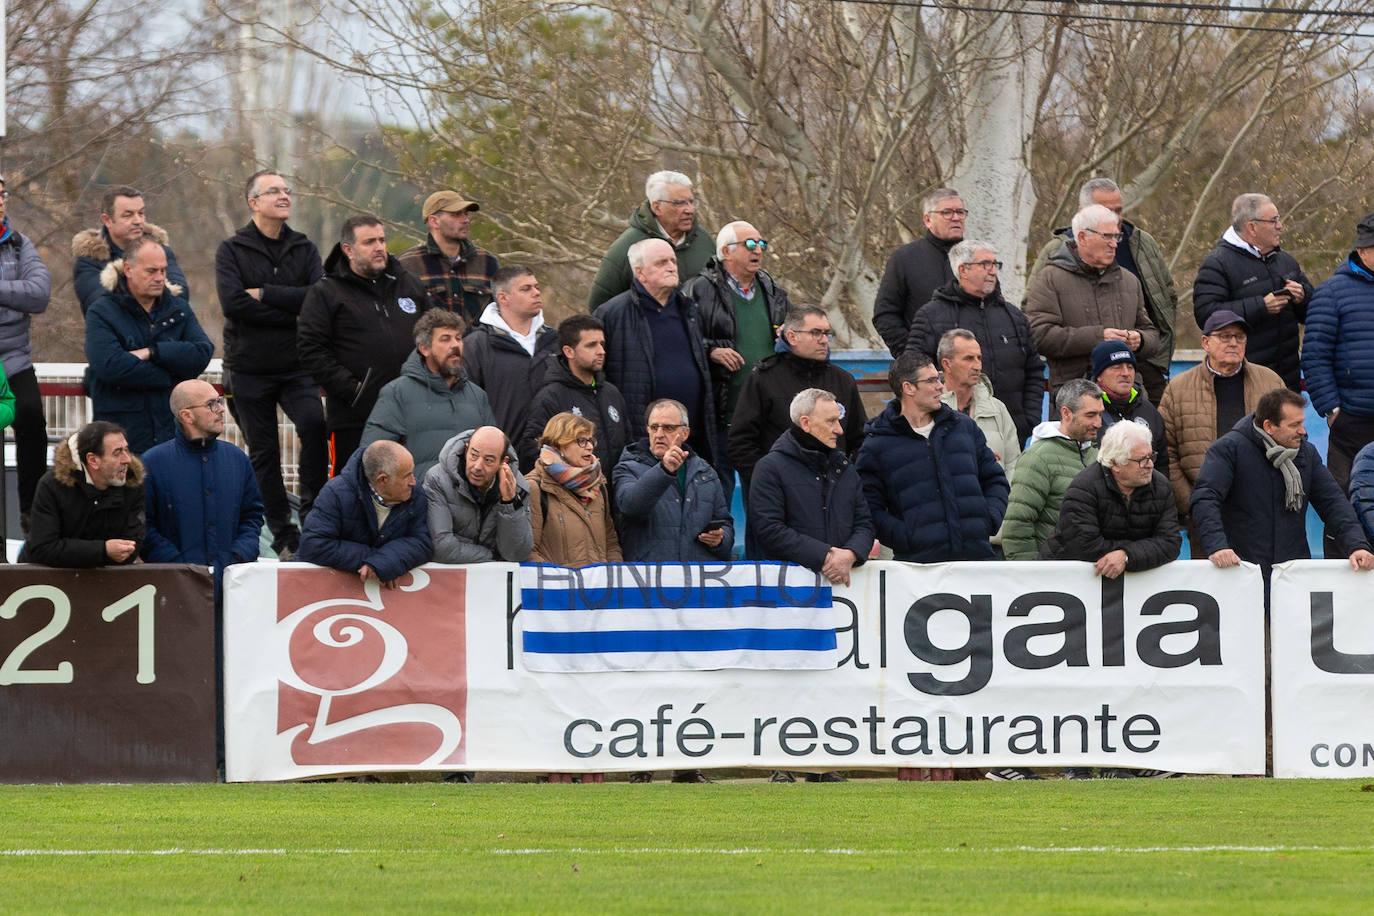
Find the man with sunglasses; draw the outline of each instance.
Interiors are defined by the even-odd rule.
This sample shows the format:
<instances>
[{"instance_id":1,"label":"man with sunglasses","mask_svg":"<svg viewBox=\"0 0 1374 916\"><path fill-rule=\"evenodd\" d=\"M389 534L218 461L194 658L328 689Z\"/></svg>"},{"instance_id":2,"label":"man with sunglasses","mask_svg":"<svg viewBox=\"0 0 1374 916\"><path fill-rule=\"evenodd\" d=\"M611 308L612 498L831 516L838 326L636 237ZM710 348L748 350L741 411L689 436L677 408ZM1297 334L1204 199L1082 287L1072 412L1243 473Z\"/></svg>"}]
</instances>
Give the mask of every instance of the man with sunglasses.
<instances>
[{"instance_id":1,"label":"man with sunglasses","mask_svg":"<svg viewBox=\"0 0 1374 916\"><path fill-rule=\"evenodd\" d=\"M225 428L226 402L210 383L194 379L181 382L171 391L170 408L176 423L175 438L144 453L147 534L141 553L146 562L199 564L214 567L216 604L219 608L224 568L234 563L255 562L259 554L259 535L264 522L262 501L249 459L242 450L219 439Z\"/></svg>"},{"instance_id":2,"label":"man with sunglasses","mask_svg":"<svg viewBox=\"0 0 1374 916\"><path fill-rule=\"evenodd\" d=\"M1140 280L1117 264L1116 251L1122 238L1118 217L1105 206L1094 204L1083 208L1072 218L1073 239L1065 240L1028 287L1025 311L1037 349L1048 363L1052 391L1072 379L1080 378L1090 369L1092 348L1104 341L1124 343L1138 358L1152 356L1159 344L1159 333L1148 316Z\"/></svg>"},{"instance_id":3,"label":"man with sunglasses","mask_svg":"<svg viewBox=\"0 0 1374 916\"><path fill-rule=\"evenodd\" d=\"M777 331L792 305L787 294L761 266L769 245L756 228L746 221L731 221L716 236L717 256L708 261L700 274L685 281L681 292L698 303L710 366L719 432L718 441L724 443L744 383L754 366L773 353ZM734 470L723 450L715 464L728 502L734 490Z\"/></svg>"},{"instance_id":4,"label":"man with sunglasses","mask_svg":"<svg viewBox=\"0 0 1374 916\"><path fill-rule=\"evenodd\" d=\"M1276 371L1290 390L1300 391L1299 325L1305 322L1313 287L1294 256L1280 248L1283 223L1276 205L1268 196L1256 193L1240 194L1232 203L1231 222L1218 244L1200 265L1193 287L1194 314L1198 326L1203 327L1212 314L1222 309L1240 315L1248 327L1247 359Z\"/></svg>"},{"instance_id":5,"label":"man with sunglasses","mask_svg":"<svg viewBox=\"0 0 1374 916\"><path fill-rule=\"evenodd\" d=\"M959 192L952 188L938 188L927 194L923 201L923 223L926 230L919 238L896 249L889 259L875 299L872 322L894 357L899 356L909 344L908 339L915 315L932 298L935 291L957 278L948 258L952 248L964 238L968 213Z\"/></svg>"}]
</instances>

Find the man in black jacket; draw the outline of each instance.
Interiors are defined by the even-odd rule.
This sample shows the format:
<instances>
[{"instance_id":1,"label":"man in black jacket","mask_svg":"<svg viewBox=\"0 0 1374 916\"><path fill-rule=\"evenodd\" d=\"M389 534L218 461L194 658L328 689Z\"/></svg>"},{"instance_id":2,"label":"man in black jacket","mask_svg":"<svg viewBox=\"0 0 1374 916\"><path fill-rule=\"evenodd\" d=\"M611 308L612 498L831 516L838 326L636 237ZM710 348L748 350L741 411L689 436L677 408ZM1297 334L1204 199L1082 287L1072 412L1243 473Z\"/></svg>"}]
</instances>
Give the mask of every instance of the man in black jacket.
<instances>
[{"instance_id":1,"label":"man in black jacket","mask_svg":"<svg viewBox=\"0 0 1374 916\"><path fill-rule=\"evenodd\" d=\"M716 238L717 255L708 262L699 275L684 282L682 292L698 303L709 357L718 426L717 442L726 443L729 427L743 385L754 366L773 353L777 332L792 305L787 294L761 266L768 243L754 226L744 221L733 221L720 230ZM734 469L722 447L714 465L729 503L734 487Z\"/></svg>"},{"instance_id":2,"label":"man in black jacket","mask_svg":"<svg viewBox=\"0 0 1374 916\"><path fill-rule=\"evenodd\" d=\"M401 366L414 349L413 327L418 315L430 308L424 286L387 252L384 227L376 217L366 213L348 218L341 229L341 239L325 261L325 276L308 291L303 304L296 337L301 365L326 392L326 417L336 476L359 445L364 427L382 386L400 374Z\"/></svg>"},{"instance_id":3,"label":"man in black jacket","mask_svg":"<svg viewBox=\"0 0 1374 916\"><path fill-rule=\"evenodd\" d=\"M939 341L946 332L959 327L972 332L982 350L983 370L992 385L994 396L1005 404L1023 442L1044 415L1044 364L1036 349L1028 320L1020 309L1005 302L999 290L998 274L1003 262L997 260L997 250L990 242L968 238L950 248L948 260L955 274L954 279L934 291L931 299L915 314L906 346L918 349L939 362Z\"/></svg>"},{"instance_id":4,"label":"man in black jacket","mask_svg":"<svg viewBox=\"0 0 1374 916\"><path fill-rule=\"evenodd\" d=\"M927 195L923 202L923 220L926 230L921 237L896 249L889 260L876 296L872 322L895 359L906 348L913 319L919 309L931 300L933 292L956 278L947 256L951 248L963 239L967 210L958 191L952 188L939 188Z\"/></svg>"},{"instance_id":5,"label":"man in black jacket","mask_svg":"<svg viewBox=\"0 0 1374 916\"><path fill-rule=\"evenodd\" d=\"M1131 421L1148 427L1152 435L1154 468L1168 479L1168 451L1163 417L1150 401L1138 379L1138 366L1134 354L1128 346L1116 341L1103 341L1094 348L1091 354L1092 364L1089 377L1101 389L1103 402L1102 425L1098 431L1097 440L1100 446L1109 429L1118 422Z\"/></svg>"},{"instance_id":6,"label":"man in black jacket","mask_svg":"<svg viewBox=\"0 0 1374 916\"><path fill-rule=\"evenodd\" d=\"M542 295L536 278L529 268L518 265L507 265L496 272L492 280L495 301L487 305L478 322L468 332L463 341L463 359L469 378L485 391L496 419L496 425L512 439L522 432L532 398L541 386L550 355L557 350L557 332L545 322L542 310Z\"/></svg>"},{"instance_id":7,"label":"man in black jacket","mask_svg":"<svg viewBox=\"0 0 1374 916\"><path fill-rule=\"evenodd\" d=\"M1249 193L1238 196L1232 204L1232 221L1216 248L1201 263L1193 287L1194 315L1200 328L1215 311L1227 310L1242 316L1249 328L1246 359L1275 370L1290 389L1301 392L1298 325L1304 322L1313 287L1294 257L1280 248L1282 222L1275 204L1264 194Z\"/></svg>"},{"instance_id":8,"label":"man in black jacket","mask_svg":"<svg viewBox=\"0 0 1374 916\"><path fill-rule=\"evenodd\" d=\"M596 443L594 451L603 469L614 468L631 437L625 402L618 388L605 379L603 371L606 350L604 328L597 319L589 315L573 315L563 321L557 333L560 352L551 359L544 377L544 383L530 403L526 423L515 445L522 470L532 470L539 450L537 442L550 418L561 412L570 412L592 421L596 427Z\"/></svg>"},{"instance_id":9,"label":"man in black jacket","mask_svg":"<svg viewBox=\"0 0 1374 916\"><path fill-rule=\"evenodd\" d=\"M146 534L143 466L130 452L122 427L106 421L93 421L54 449L54 467L40 479L34 498L30 533L19 556L19 562L73 568L136 563Z\"/></svg>"},{"instance_id":10,"label":"man in black jacket","mask_svg":"<svg viewBox=\"0 0 1374 916\"><path fill-rule=\"evenodd\" d=\"M273 549L281 559L290 559L299 544L299 528L294 524L283 480L277 416L278 404L293 423L301 444L298 461L300 517L303 521L328 476L328 447L323 408L315 380L301 366L296 347L297 320L308 289L324 275L319 251L312 241L286 224L292 209L292 192L279 172L264 169L251 176L245 184L245 198L252 217L248 223L219 245L215 259L217 293L224 316L224 385L231 413L244 433L252 466L263 500L267 524L273 535Z\"/></svg>"},{"instance_id":11,"label":"man in black jacket","mask_svg":"<svg viewBox=\"0 0 1374 916\"><path fill-rule=\"evenodd\" d=\"M832 393L839 405L843 435L840 449L852 457L862 443L867 416L855 380L849 372L829 361L829 340L833 337L827 314L817 306L794 307L786 316L775 353L761 362L749 376L740 395L727 446L728 452L744 483L747 500L749 481L754 468L781 434L793 425L789 408L796 393L809 388L820 388Z\"/></svg>"}]
</instances>

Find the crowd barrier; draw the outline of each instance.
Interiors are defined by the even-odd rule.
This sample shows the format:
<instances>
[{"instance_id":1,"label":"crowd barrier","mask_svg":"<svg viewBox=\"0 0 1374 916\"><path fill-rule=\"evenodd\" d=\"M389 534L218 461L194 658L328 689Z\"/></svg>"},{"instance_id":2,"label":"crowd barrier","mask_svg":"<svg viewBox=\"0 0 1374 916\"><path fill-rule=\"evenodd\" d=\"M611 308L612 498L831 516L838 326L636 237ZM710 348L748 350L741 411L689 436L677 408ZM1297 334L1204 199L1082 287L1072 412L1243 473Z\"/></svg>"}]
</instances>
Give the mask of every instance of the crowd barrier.
<instances>
[{"instance_id":1,"label":"crowd barrier","mask_svg":"<svg viewBox=\"0 0 1374 916\"><path fill-rule=\"evenodd\" d=\"M227 569L223 628L227 779L273 781L368 772L469 770L594 772L739 767L816 770L927 766L1136 767L1194 773L1262 773L1265 765L1265 657L1261 575L1255 566L1219 570L1204 562L1183 561L1109 581L1079 563L865 564L848 587L829 588L803 569L772 564L617 566L577 570L509 564L421 567L394 591L307 564L249 564ZM0 573L0 782L212 780L216 777L214 627L210 577L201 567L151 565L91 572L8 565ZM1370 579L1339 561L1300 561L1276 569L1272 601L1273 760L1277 777L1374 777L1374 744L1366 714L1374 697L1374 617L1365 610Z\"/></svg>"}]
</instances>

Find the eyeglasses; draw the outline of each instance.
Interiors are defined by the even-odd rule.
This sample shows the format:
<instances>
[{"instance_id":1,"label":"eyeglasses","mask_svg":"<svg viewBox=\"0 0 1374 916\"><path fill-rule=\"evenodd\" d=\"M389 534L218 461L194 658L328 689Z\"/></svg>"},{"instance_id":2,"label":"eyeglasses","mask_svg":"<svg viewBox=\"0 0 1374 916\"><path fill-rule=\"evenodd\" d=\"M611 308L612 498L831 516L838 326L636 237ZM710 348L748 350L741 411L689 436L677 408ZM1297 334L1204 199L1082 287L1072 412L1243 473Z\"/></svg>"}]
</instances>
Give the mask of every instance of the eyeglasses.
<instances>
[{"instance_id":1,"label":"eyeglasses","mask_svg":"<svg viewBox=\"0 0 1374 916\"><path fill-rule=\"evenodd\" d=\"M679 200L660 200L659 202L665 203L676 208L682 208L695 207L697 202L693 197Z\"/></svg>"},{"instance_id":2,"label":"eyeglasses","mask_svg":"<svg viewBox=\"0 0 1374 916\"><path fill-rule=\"evenodd\" d=\"M1276 217L1269 219L1254 218L1248 221L1253 222L1271 223L1277 227L1283 222L1280 217L1276 216Z\"/></svg>"},{"instance_id":3,"label":"eyeglasses","mask_svg":"<svg viewBox=\"0 0 1374 916\"><path fill-rule=\"evenodd\" d=\"M293 195L293 189L289 187L283 187L279 186L263 190L254 194L253 197L256 198L267 196L269 197L282 195L289 196Z\"/></svg>"},{"instance_id":4,"label":"eyeglasses","mask_svg":"<svg viewBox=\"0 0 1374 916\"><path fill-rule=\"evenodd\" d=\"M801 329L794 332L798 334L804 334L809 336L816 340L826 339L827 340L833 340L835 336L834 332L827 329L813 328L811 329Z\"/></svg>"},{"instance_id":5,"label":"eyeglasses","mask_svg":"<svg viewBox=\"0 0 1374 916\"><path fill-rule=\"evenodd\" d=\"M596 437L579 437L573 440L575 444L583 448L594 448L597 443Z\"/></svg>"},{"instance_id":6,"label":"eyeglasses","mask_svg":"<svg viewBox=\"0 0 1374 916\"><path fill-rule=\"evenodd\" d=\"M990 270L995 269L1000 270L1003 266L1003 262L999 260L983 260L979 261L969 262L970 265L979 267L985 270Z\"/></svg>"},{"instance_id":7,"label":"eyeglasses","mask_svg":"<svg viewBox=\"0 0 1374 916\"><path fill-rule=\"evenodd\" d=\"M1215 340L1227 345L1244 344L1247 339L1246 335L1232 333L1230 334L1218 334L1206 335L1211 339Z\"/></svg>"},{"instance_id":8,"label":"eyeglasses","mask_svg":"<svg viewBox=\"0 0 1374 916\"><path fill-rule=\"evenodd\" d=\"M1113 243L1119 243L1125 236L1121 233L1105 233L1086 227L1083 231L1091 233Z\"/></svg>"},{"instance_id":9,"label":"eyeglasses","mask_svg":"<svg viewBox=\"0 0 1374 916\"><path fill-rule=\"evenodd\" d=\"M192 409L199 408L205 408L217 413L226 410L226 400L223 396L208 400L202 404L189 405Z\"/></svg>"},{"instance_id":10,"label":"eyeglasses","mask_svg":"<svg viewBox=\"0 0 1374 916\"><path fill-rule=\"evenodd\" d=\"M1153 455L1147 455L1140 458L1129 458L1125 459L1126 462L1133 463L1143 468L1147 466L1153 466L1155 462L1155 459Z\"/></svg>"},{"instance_id":11,"label":"eyeglasses","mask_svg":"<svg viewBox=\"0 0 1374 916\"><path fill-rule=\"evenodd\" d=\"M647 428L650 433L657 433L661 432L671 434L676 432L681 429L685 428L686 424L649 424Z\"/></svg>"},{"instance_id":12,"label":"eyeglasses","mask_svg":"<svg viewBox=\"0 0 1374 916\"><path fill-rule=\"evenodd\" d=\"M920 385L926 384L935 387L943 386L945 380L944 373L938 373L935 375L920 379L913 380L913 384Z\"/></svg>"},{"instance_id":13,"label":"eyeglasses","mask_svg":"<svg viewBox=\"0 0 1374 916\"><path fill-rule=\"evenodd\" d=\"M0 200L7 200L10 196L8 191L0 191Z\"/></svg>"},{"instance_id":14,"label":"eyeglasses","mask_svg":"<svg viewBox=\"0 0 1374 916\"><path fill-rule=\"evenodd\" d=\"M767 240L759 239L747 239L734 244L745 246L747 250L752 251L756 250L767 251L769 244Z\"/></svg>"},{"instance_id":15,"label":"eyeglasses","mask_svg":"<svg viewBox=\"0 0 1374 916\"><path fill-rule=\"evenodd\" d=\"M945 219L960 218L965 218L969 213L969 209L959 208L947 208L945 209L928 211L929 214L938 215Z\"/></svg>"}]
</instances>

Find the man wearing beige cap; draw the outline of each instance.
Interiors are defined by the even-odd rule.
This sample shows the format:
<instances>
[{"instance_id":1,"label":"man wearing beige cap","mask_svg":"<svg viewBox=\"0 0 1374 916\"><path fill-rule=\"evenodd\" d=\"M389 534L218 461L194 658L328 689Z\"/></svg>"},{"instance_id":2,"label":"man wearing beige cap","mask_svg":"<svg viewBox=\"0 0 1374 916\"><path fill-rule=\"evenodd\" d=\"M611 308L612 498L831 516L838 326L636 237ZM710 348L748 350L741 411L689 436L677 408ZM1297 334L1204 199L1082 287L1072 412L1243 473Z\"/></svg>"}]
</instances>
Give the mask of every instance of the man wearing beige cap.
<instances>
[{"instance_id":1,"label":"man wearing beige cap","mask_svg":"<svg viewBox=\"0 0 1374 916\"><path fill-rule=\"evenodd\" d=\"M423 204L422 216L428 228L427 242L407 250L398 256L401 265L423 283L434 305L462 314L468 324L475 324L492 298L491 281L499 266L497 259L488 252L472 243L469 238L471 214L480 209L479 204L452 190L441 190L430 195Z\"/></svg>"}]
</instances>

